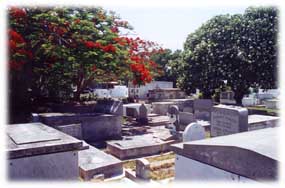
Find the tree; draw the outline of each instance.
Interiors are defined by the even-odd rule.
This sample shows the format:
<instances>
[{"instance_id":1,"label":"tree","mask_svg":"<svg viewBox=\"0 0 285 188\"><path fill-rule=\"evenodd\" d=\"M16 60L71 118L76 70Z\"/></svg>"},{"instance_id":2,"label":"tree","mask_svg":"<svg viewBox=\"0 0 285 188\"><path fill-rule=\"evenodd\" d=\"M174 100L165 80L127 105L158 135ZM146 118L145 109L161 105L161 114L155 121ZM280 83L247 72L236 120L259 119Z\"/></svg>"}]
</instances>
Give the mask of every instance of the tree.
<instances>
[{"instance_id":1,"label":"tree","mask_svg":"<svg viewBox=\"0 0 285 188\"><path fill-rule=\"evenodd\" d=\"M74 99L79 100L80 93L93 81L101 82L128 79L137 84L144 84L151 81L156 74L157 70L156 63L150 60L151 54L160 53L163 51L160 46L153 42L140 39L139 37L133 38L127 35L132 29L129 23L120 19L113 11L107 12L101 8L14 8L9 8L9 19L10 29L9 36L12 37L11 33L15 33L22 37L24 42L16 44L17 52L14 52L12 47L13 43L10 44L10 62L9 62L11 73L18 75L23 74L30 78L26 90L31 90L32 97L40 97L44 96L55 97L64 96L65 99L69 99L75 88ZM27 52L23 49L19 57L18 49L23 47L30 49ZM27 61L22 61L27 55L30 59ZM13 87L14 92L17 90Z\"/></svg>"},{"instance_id":2,"label":"tree","mask_svg":"<svg viewBox=\"0 0 285 188\"><path fill-rule=\"evenodd\" d=\"M278 22L277 9L273 7L261 8L251 8L246 9L245 14L227 15L216 16L205 23L193 33L188 36L184 46L183 58L185 62L182 66L184 71L180 74L178 79L179 85L189 93L194 91L197 88L201 90L204 98L210 98L216 89L225 87L225 79L228 85L235 93L235 97L237 104L241 104L242 97L248 92L249 87L260 87L266 89L275 88L277 85L277 52L278 46L277 42Z\"/></svg>"},{"instance_id":3,"label":"tree","mask_svg":"<svg viewBox=\"0 0 285 188\"><path fill-rule=\"evenodd\" d=\"M181 50L177 50L173 52L169 49L165 49L163 53L156 54L151 57L151 59L157 63L163 70L163 72L164 74L159 75L161 76L156 77L157 80L164 81L170 81L174 83L174 86L176 86L176 83L179 72L180 74L179 66L182 62L181 54L182 52Z\"/></svg>"}]
</instances>

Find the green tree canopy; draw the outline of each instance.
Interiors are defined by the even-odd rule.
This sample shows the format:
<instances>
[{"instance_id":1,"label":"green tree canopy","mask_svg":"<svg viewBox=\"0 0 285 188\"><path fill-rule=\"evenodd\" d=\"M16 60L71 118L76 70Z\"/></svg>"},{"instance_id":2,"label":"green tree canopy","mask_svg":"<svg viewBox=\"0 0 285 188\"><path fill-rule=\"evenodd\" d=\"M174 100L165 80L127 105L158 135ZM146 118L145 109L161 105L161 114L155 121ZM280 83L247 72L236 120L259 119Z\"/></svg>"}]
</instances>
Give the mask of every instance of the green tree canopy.
<instances>
[{"instance_id":1,"label":"green tree canopy","mask_svg":"<svg viewBox=\"0 0 285 188\"><path fill-rule=\"evenodd\" d=\"M184 46L183 58L185 62L181 64L183 68L178 80L179 86L189 93L194 92L196 88L201 90L205 98L211 97L217 88L223 87L225 80L235 93L235 98L238 104L241 104L241 100L250 87L260 87L265 89L276 88L277 84L277 55L278 45L277 41L278 21L277 9L273 7L261 7L255 8L251 7L246 10L244 14L228 15L223 15L215 16L204 24L193 33L188 36Z\"/></svg>"}]
</instances>

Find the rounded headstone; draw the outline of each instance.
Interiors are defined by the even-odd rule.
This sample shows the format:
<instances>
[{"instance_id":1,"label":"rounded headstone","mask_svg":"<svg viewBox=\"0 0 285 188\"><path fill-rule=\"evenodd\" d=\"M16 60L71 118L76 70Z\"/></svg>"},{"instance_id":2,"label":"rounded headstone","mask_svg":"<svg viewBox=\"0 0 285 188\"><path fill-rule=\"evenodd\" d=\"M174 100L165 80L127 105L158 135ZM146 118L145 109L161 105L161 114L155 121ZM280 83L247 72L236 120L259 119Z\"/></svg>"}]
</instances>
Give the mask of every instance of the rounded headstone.
<instances>
[{"instance_id":1,"label":"rounded headstone","mask_svg":"<svg viewBox=\"0 0 285 188\"><path fill-rule=\"evenodd\" d=\"M183 133L183 142L198 140L200 140L206 138L206 133L204 128L201 124L194 122L195 123L190 123L185 129Z\"/></svg>"}]
</instances>

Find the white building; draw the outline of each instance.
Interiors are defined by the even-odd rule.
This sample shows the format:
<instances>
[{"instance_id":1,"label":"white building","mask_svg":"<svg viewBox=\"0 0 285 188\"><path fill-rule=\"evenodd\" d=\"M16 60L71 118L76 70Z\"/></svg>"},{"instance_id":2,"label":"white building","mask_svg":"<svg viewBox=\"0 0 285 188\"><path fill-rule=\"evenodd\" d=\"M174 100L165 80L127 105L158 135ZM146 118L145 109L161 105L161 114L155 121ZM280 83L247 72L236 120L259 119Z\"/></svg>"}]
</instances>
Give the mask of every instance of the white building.
<instances>
[{"instance_id":1,"label":"white building","mask_svg":"<svg viewBox=\"0 0 285 188\"><path fill-rule=\"evenodd\" d=\"M152 82L147 84L143 86L137 87L139 86L134 86L133 84L129 84L128 89L129 87L129 96L132 97L136 97L141 99L145 99L149 97L147 95L149 91L149 90L158 89L174 88L173 87L173 82L163 81L154 81Z\"/></svg>"}]
</instances>

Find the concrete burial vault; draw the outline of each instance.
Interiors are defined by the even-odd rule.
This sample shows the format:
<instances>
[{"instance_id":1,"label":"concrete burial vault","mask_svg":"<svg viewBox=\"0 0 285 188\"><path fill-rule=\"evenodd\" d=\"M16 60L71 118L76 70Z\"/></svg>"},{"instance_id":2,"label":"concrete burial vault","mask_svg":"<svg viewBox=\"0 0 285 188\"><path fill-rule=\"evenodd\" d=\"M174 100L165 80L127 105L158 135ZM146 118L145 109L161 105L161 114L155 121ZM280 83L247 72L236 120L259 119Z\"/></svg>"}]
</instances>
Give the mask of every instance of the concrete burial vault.
<instances>
[{"instance_id":1,"label":"concrete burial vault","mask_svg":"<svg viewBox=\"0 0 285 188\"><path fill-rule=\"evenodd\" d=\"M99 175L103 175L105 179L113 176L123 174L123 167L122 162L118 159L100 150L95 148L90 145L87 145L90 147L86 150L80 151L79 154L79 161L80 177L84 179L85 180L89 180L93 178L94 176Z\"/></svg>"},{"instance_id":2,"label":"concrete burial vault","mask_svg":"<svg viewBox=\"0 0 285 188\"><path fill-rule=\"evenodd\" d=\"M210 180L245 181L259 181L276 180L278 177L278 167L280 164L280 159L277 153L278 147L277 133L281 131L279 127L274 128L267 128L249 132L238 133L236 134L189 142L172 145L171 147L177 155L175 165L175 180L201 181Z\"/></svg>"},{"instance_id":3,"label":"concrete burial vault","mask_svg":"<svg viewBox=\"0 0 285 188\"><path fill-rule=\"evenodd\" d=\"M82 139L88 142L104 141L110 139L121 139L121 132L122 116L110 114L94 113L86 113L82 114L74 113L42 113L38 115L39 117L39 121L49 126L53 127L73 136L77 136L77 138ZM81 135L79 137L76 135ZM67 124L69 127L68 129Z\"/></svg>"},{"instance_id":4,"label":"concrete burial vault","mask_svg":"<svg viewBox=\"0 0 285 188\"><path fill-rule=\"evenodd\" d=\"M54 179L63 180L75 180L79 178L78 157L78 151L85 149L81 141L50 127L40 123L28 123L26 124L18 124L8 125L6 130L7 136L8 171L8 178L15 180L49 180L47 179L56 180Z\"/></svg>"}]
</instances>

